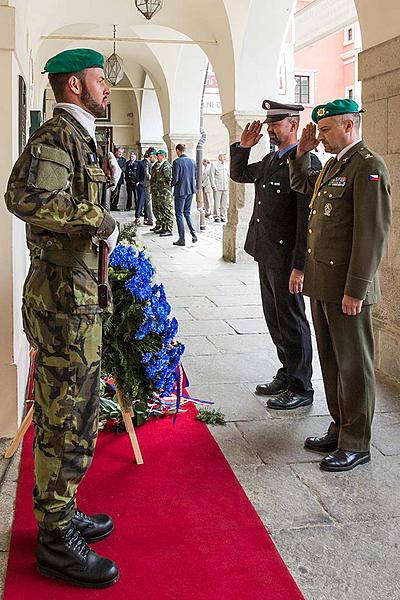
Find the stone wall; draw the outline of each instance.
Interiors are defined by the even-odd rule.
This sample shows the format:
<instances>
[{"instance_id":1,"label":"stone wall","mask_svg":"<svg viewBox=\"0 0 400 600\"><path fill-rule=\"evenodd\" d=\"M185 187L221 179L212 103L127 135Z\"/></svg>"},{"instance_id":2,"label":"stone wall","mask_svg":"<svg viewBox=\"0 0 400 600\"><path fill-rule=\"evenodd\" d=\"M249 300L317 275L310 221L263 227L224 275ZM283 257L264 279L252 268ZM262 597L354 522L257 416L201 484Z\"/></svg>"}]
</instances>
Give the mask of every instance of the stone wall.
<instances>
[{"instance_id":1,"label":"stone wall","mask_svg":"<svg viewBox=\"0 0 400 600\"><path fill-rule=\"evenodd\" d=\"M380 268L380 276L382 291L382 301L375 307L374 318L376 345L376 363L377 369L394 378L400 380L400 254L400 78L400 36L361 52L359 56L359 78L362 82L363 107L367 110L363 118L363 138L372 149L382 155L390 171L392 183L393 219L388 248Z\"/></svg>"}]
</instances>

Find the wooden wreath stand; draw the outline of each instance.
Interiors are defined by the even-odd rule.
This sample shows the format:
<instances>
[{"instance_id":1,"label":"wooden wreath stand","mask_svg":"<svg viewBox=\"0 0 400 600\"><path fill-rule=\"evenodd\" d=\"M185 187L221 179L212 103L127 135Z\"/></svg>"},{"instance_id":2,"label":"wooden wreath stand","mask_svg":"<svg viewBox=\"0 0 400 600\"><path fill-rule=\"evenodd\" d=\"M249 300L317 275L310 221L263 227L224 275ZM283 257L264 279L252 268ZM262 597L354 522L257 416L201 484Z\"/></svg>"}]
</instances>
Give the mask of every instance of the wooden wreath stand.
<instances>
[{"instance_id":1,"label":"wooden wreath stand","mask_svg":"<svg viewBox=\"0 0 400 600\"><path fill-rule=\"evenodd\" d=\"M117 387L116 394L121 411L125 427L130 439L136 462L139 465L144 463L138 441L132 421L133 414L132 410L127 411L123 408L122 399L122 393ZM15 436L6 450L4 456L6 459L10 459L14 455L31 423L33 418L33 401Z\"/></svg>"}]
</instances>

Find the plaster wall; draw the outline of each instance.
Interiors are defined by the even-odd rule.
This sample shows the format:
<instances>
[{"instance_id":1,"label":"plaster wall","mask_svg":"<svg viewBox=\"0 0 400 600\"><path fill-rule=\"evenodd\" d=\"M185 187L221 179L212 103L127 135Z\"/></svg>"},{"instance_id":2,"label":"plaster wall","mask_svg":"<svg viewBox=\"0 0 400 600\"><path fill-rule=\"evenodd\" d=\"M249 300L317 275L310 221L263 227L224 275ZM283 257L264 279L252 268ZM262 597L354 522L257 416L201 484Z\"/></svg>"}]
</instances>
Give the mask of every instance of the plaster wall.
<instances>
[{"instance_id":1,"label":"plaster wall","mask_svg":"<svg viewBox=\"0 0 400 600\"><path fill-rule=\"evenodd\" d=\"M362 52L359 56L359 77L362 82L363 106L367 109L363 119L363 137L372 150L382 155L389 169L392 183L393 219L387 251L380 268L380 276L382 291L382 300L375 308L374 312L376 343L376 368L400 381L400 357L399 350L400 328L399 318L400 308L400 171L400 36Z\"/></svg>"}]
</instances>

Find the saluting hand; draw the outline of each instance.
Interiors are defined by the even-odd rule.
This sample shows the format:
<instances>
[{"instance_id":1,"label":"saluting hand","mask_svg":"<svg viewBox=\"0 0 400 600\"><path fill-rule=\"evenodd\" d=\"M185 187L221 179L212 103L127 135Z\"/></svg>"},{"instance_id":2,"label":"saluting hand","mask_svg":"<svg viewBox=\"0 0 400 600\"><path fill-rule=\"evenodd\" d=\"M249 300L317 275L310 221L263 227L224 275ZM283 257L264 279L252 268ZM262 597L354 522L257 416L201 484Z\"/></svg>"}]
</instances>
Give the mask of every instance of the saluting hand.
<instances>
[{"instance_id":1,"label":"saluting hand","mask_svg":"<svg viewBox=\"0 0 400 600\"><path fill-rule=\"evenodd\" d=\"M301 293L303 289L304 273L304 272L297 269L293 269L290 276L289 283L289 289L290 293L294 294Z\"/></svg>"},{"instance_id":2,"label":"saluting hand","mask_svg":"<svg viewBox=\"0 0 400 600\"><path fill-rule=\"evenodd\" d=\"M242 133L240 141L240 146L243 147L248 148L252 147L257 144L263 135L261 133L262 123L259 121L254 121L250 124L251 123L247 123Z\"/></svg>"},{"instance_id":3,"label":"saluting hand","mask_svg":"<svg viewBox=\"0 0 400 600\"><path fill-rule=\"evenodd\" d=\"M303 129L301 137L297 146L296 158L300 158L304 154L314 149L318 146L319 142L317 137L317 133L316 124L310 123Z\"/></svg>"}]
</instances>

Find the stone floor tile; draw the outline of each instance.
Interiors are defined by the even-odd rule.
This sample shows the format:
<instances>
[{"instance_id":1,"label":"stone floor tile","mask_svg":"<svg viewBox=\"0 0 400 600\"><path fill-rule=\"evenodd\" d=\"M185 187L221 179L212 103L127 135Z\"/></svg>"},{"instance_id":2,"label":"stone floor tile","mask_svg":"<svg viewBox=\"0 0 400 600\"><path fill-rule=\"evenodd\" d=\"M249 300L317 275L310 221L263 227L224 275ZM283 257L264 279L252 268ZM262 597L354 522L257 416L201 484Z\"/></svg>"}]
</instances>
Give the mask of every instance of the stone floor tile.
<instances>
[{"instance_id":1,"label":"stone floor tile","mask_svg":"<svg viewBox=\"0 0 400 600\"><path fill-rule=\"evenodd\" d=\"M400 534L400 519L352 524L348 526L325 526L286 530L272 533L277 548L307 600L398 600L400 596L400 581L398 575L400 571L400 554L398 550Z\"/></svg>"},{"instance_id":2,"label":"stone floor tile","mask_svg":"<svg viewBox=\"0 0 400 600\"><path fill-rule=\"evenodd\" d=\"M256 453L242 437L239 432L234 423L228 423L224 426L209 426L210 431L230 465L248 465L261 464L261 460Z\"/></svg>"},{"instance_id":3,"label":"stone floor tile","mask_svg":"<svg viewBox=\"0 0 400 600\"><path fill-rule=\"evenodd\" d=\"M392 380L386 377L378 376L376 384L376 406L375 410L378 412L400 411L400 386Z\"/></svg>"},{"instance_id":4,"label":"stone floor tile","mask_svg":"<svg viewBox=\"0 0 400 600\"><path fill-rule=\"evenodd\" d=\"M269 362L267 357L253 356L251 361L245 361L240 354L221 354L221 355L201 357L200 361L197 357L187 357L184 362L190 382L198 384L208 384L209 382L222 383L242 383L248 381L262 381L268 376L272 377L275 367Z\"/></svg>"},{"instance_id":5,"label":"stone floor tile","mask_svg":"<svg viewBox=\"0 0 400 600\"><path fill-rule=\"evenodd\" d=\"M249 354L252 356L256 354L268 355L269 361L275 362L273 355L271 353L274 349L273 343L268 333L260 333L262 334L257 334L229 335L214 336L210 335L207 336L210 341L222 352Z\"/></svg>"},{"instance_id":6,"label":"stone floor tile","mask_svg":"<svg viewBox=\"0 0 400 600\"><path fill-rule=\"evenodd\" d=\"M177 297L168 298L170 305L174 308L183 308L200 307L204 309L209 308L215 308L215 304L208 299L202 296L181 296Z\"/></svg>"},{"instance_id":7,"label":"stone floor tile","mask_svg":"<svg viewBox=\"0 0 400 600\"><path fill-rule=\"evenodd\" d=\"M22 443L16 451L14 455L11 459L1 459L10 463L5 474L4 482L17 482L18 480L20 467L22 448Z\"/></svg>"},{"instance_id":8,"label":"stone floor tile","mask_svg":"<svg viewBox=\"0 0 400 600\"><path fill-rule=\"evenodd\" d=\"M179 324L179 335L184 336L201 336L225 334L235 335L235 331L223 320L208 320L198 321L192 320L194 321L185 321Z\"/></svg>"},{"instance_id":9,"label":"stone floor tile","mask_svg":"<svg viewBox=\"0 0 400 600\"><path fill-rule=\"evenodd\" d=\"M175 317L178 321L179 324L182 321L193 321L194 319L193 317L188 310L184 307L177 308L172 306L171 310L170 317Z\"/></svg>"},{"instance_id":10,"label":"stone floor tile","mask_svg":"<svg viewBox=\"0 0 400 600\"><path fill-rule=\"evenodd\" d=\"M1 517L0 522L0 553L8 550L11 529L13 518L15 500L17 484L16 482L3 482L0 489L0 513Z\"/></svg>"},{"instance_id":11,"label":"stone floor tile","mask_svg":"<svg viewBox=\"0 0 400 600\"><path fill-rule=\"evenodd\" d=\"M235 467L234 471L249 498L267 529L281 529L313 525L332 524L333 521L324 508L310 492L307 486L303 484L288 465L264 465L258 466Z\"/></svg>"},{"instance_id":12,"label":"stone floor tile","mask_svg":"<svg viewBox=\"0 0 400 600\"><path fill-rule=\"evenodd\" d=\"M247 319L227 319L226 322L239 334L265 333L267 330L265 320L262 318Z\"/></svg>"},{"instance_id":13,"label":"stone floor tile","mask_svg":"<svg viewBox=\"0 0 400 600\"><path fill-rule=\"evenodd\" d=\"M400 476L400 457L383 457L375 451L369 464L360 466L351 471L343 473L328 473L316 468L313 464L293 464L292 467L301 481L307 486L314 497L318 498L329 514L339 523L352 523L360 521L373 521L389 519L400 517L400 487L398 483Z\"/></svg>"},{"instance_id":14,"label":"stone floor tile","mask_svg":"<svg viewBox=\"0 0 400 600\"><path fill-rule=\"evenodd\" d=\"M195 336L187 337L178 335L178 340L185 345L185 351L182 358L184 364L186 363L185 358L189 356L197 356L200 361L202 356L212 355L219 354L220 352L213 343L203 336Z\"/></svg>"},{"instance_id":15,"label":"stone floor tile","mask_svg":"<svg viewBox=\"0 0 400 600\"><path fill-rule=\"evenodd\" d=\"M395 455L400 456L400 412L393 412L389 413L376 413L373 424L372 435L372 443L381 453L387 456Z\"/></svg>"},{"instance_id":16,"label":"stone floor tile","mask_svg":"<svg viewBox=\"0 0 400 600\"><path fill-rule=\"evenodd\" d=\"M237 306L256 305L260 305L260 296L256 294L252 295L234 295L232 296L220 294L210 293L206 295L215 305L220 306Z\"/></svg>"},{"instance_id":17,"label":"stone floor tile","mask_svg":"<svg viewBox=\"0 0 400 600\"><path fill-rule=\"evenodd\" d=\"M229 306L225 307L221 306L215 306L211 308L207 306L195 307L189 307L188 310L192 317L198 320L223 319L221 320L240 319L251 319L262 318L262 309L258 306L252 305L250 306Z\"/></svg>"},{"instance_id":18,"label":"stone floor tile","mask_svg":"<svg viewBox=\"0 0 400 600\"><path fill-rule=\"evenodd\" d=\"M3 596L4 590L4 582L7 569L8 559L8 552L4 552L0 551L0 598L4 597Z\"/></svg>"},{"instance_id":19,"label":"stone floor tile","mask_svg":"<svg viewBox=\"0 0 400 600\"><path fill-rule=\"evenodd\" d=\"M209 383L207 386L197 383L190 386L189 391L193 397L214 402L213 408L222 410L227 421L247 421L268 419L267 413L245 386L241 384L222 383Z\"/></svg>"},{"instance_id":20,"label":"stone floor tile","mask_svg":"<svg viewBox=\"0 0 400 600\"><path fill-rule=\"evenodd\" d=\"M330 421L328 417L306 417L307 408L304 408L304 417L300 419L271 419L267 421L257 422L241 422L237 424L238 428L249 444L253 448L266 464L277 463L319 462L322 458L319 454L308 451L304 449L304 441L307 436L311 435L316 431L326 431Z\"/></svg>"}]
</instances>

